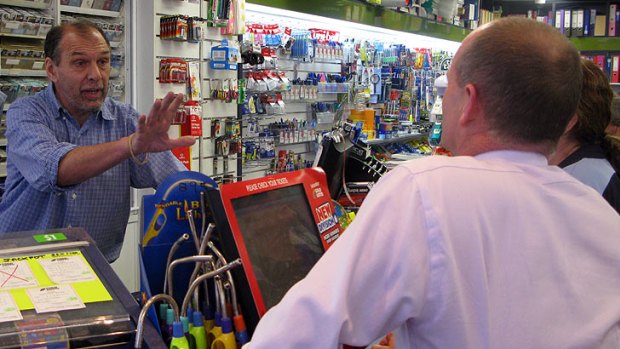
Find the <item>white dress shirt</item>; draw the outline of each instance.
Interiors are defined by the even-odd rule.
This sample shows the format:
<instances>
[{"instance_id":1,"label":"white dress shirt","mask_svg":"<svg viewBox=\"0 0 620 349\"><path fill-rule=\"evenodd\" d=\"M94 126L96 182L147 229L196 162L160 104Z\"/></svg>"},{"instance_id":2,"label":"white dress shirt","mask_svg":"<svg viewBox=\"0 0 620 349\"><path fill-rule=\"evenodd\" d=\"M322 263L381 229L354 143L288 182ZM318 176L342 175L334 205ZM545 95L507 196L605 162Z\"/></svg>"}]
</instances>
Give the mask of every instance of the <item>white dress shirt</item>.
<instances>
[{"instance_id":1,"label":"white dress shirt","mask_svg":"<svg viewBox=\"0 0 620 349\"><path fill-rule=\"evenodd\" d=\"M375 185L353 222L304 279L291 288L282 301L265 314L246 349L322 349L337 348L339 344L365 345L396 328L396 348L495 349L620 348L620 217L599 194L555 166L548 166L546 158L539 154L510 151L495 151L472 157L432 157L408 162L392 170Z\"/></svg>"}]
</instances>

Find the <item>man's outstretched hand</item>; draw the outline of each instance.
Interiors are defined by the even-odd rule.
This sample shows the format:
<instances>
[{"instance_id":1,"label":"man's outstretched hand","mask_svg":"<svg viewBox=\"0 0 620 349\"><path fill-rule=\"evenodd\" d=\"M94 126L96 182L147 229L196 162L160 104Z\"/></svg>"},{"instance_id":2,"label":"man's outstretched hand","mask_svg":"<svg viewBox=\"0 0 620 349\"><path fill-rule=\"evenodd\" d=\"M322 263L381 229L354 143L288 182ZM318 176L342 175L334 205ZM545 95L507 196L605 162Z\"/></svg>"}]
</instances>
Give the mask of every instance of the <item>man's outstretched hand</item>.
<instances>
[{"instance_id":1,"label":"man's outstretched hand","mask_svg":"<svg viewBox=\"0 0 620 349\"><path fill-rule=\"evenodd\" d=\"M137 130L132 139L132 149L135 154L140 154L150 152L159 152L175 148L194 145L196 139L192 136L183 136L175 139L169 138L168 131L177 111L183 102L183 94L175 94L169 91L163 99L157 99L153 104L148 116L143 114L139 117Z\"/></svg>"}]
</instances>

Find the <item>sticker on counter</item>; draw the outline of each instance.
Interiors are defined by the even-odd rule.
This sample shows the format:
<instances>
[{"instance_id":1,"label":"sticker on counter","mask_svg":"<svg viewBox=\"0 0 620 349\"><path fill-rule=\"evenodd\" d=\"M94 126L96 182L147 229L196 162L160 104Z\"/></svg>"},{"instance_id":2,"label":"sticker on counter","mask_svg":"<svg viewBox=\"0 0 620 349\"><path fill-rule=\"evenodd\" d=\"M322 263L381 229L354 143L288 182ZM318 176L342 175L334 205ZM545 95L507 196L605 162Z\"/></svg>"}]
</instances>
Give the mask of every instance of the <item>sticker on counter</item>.
<instances>
[{"instance_id":1,"label":"sticker on counter","mask_svg":"<svg viewBox=\"0 0 620 349\"><path fill-rule=\"evenodd\" d=\"M35 308L37 313L55 312L58 311L76 309L85 308L85 305L79 297L71 285L57 285L53 286L36 288L30 288L26 290L27 294Z\"/></svg>"},{"instance_id":2,"label":"sticker on counter","mask_svg":"<svg viewBox=\"0 0 620 349\"><path fill-rule=\"evenodd\" d=\"M0 292L0 323L3 322L22 320L23 318L15 301L9 292Z\"/></svg>"},{"instance_id":3,"label":"sticker on counter","mask_svg":"<svg viewBox=\"0 0 620 349\"><path fill-rule=\"evenodd\" d=\"M8 261L0 263L0 290L38 286L39 284L28 264L24 259L19 261Z\"/></svg>"},{"instance_id":4,"label":"sticker on counter","mask_svg":"<svg viewBox=\"0 0 620 349\"><path fill-rule=\"evenodd\" d=\"M92 281L97 280L96 276L89 266L87 265L82 257L78 255L72 256L65 256L46 259L42 259L38 261L48 276L54 283L59 284Z\"/></svg>"}]
</instances>

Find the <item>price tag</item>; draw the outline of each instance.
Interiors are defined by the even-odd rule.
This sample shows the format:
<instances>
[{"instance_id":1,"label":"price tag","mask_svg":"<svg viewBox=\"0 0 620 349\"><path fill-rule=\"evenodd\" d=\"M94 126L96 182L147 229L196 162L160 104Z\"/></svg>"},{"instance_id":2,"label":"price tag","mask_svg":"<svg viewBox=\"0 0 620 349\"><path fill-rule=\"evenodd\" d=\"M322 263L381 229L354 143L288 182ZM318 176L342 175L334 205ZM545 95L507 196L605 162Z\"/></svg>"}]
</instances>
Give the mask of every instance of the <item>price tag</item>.
<instances>
[{"instance_id":1,"label":"price tag","mask_svg":"<svg viewBox=\"0 0 620 349\"><path fill-rule=\"evenodd\" d=\"M52 233L48 234L43 234L35 235L33 236L34 240L40 243L57 241L66 240L66 236L62 233Z\"/></svg>"},{"instance_id":2,"label":"price tag","mask_svg":"<svg viewBox=\"0 0 620 349\"><path fill-rule=\"evenodd\" d=\"M19 29L21 25L21 22L17 21L6 21L5 24L5 28L8 29Z\"/></svg>"}]
</instances>

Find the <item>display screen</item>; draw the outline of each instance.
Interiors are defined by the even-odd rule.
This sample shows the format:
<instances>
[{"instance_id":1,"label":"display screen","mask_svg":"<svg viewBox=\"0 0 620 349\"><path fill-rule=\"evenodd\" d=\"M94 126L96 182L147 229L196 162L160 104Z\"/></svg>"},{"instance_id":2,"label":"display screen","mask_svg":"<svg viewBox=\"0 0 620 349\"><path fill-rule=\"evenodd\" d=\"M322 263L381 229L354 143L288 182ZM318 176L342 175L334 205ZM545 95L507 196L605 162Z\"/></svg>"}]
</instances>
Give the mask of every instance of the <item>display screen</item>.
<instances>
[{"instance_id":1,"label":"display screen","mask_svg":"<svg viewBox=\"0 0 620 349\"><path fill-rule=\"evenodd\" d=\"M238 223L266 309L270 308L279 302L290 287L305 276L324 252L315 221L302 184L298 184L231 200L236 215Z\"/></svg>"}]
</instances>

